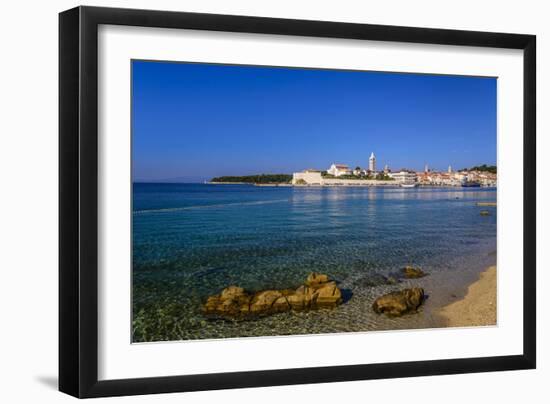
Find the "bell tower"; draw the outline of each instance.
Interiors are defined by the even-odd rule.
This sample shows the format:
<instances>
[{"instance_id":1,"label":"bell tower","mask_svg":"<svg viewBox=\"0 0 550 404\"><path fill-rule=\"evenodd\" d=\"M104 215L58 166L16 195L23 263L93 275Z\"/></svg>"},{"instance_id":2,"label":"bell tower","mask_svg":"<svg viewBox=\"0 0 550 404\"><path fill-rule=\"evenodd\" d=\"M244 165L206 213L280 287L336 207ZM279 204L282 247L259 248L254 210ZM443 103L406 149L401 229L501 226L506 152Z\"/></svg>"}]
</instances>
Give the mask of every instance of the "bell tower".
<instances>
[{"instance_id":1,"label":"bell tower","mask_svg":"<svg viewBox=\"0 0 550 404\"><path fill-rule=\"evenodd\" d=\"M371 172L375 172L376 170L376 159L374 153L372 152L370 157L369 160L369 169Z\"/></svg>"}]
</instances>

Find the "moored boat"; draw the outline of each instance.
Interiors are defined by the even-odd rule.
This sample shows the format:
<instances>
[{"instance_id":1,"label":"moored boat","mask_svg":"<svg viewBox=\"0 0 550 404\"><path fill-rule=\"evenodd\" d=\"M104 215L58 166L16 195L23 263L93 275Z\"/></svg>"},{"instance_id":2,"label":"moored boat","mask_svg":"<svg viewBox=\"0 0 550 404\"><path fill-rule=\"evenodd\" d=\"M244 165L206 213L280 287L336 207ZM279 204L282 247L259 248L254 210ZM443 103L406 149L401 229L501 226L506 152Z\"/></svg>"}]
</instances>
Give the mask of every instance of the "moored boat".
<instances>
[{"instance_id":1,"label":"moored boat","mask_svg":"<svg viewBox=\"0 0 550 404\"><path fill-rule=\"evenodd\" d=\"M463 187L481 187L481 184L479 182L475 181L464 181L466 182L462 182L461 185Z\"/></svg>"}]
</instances>

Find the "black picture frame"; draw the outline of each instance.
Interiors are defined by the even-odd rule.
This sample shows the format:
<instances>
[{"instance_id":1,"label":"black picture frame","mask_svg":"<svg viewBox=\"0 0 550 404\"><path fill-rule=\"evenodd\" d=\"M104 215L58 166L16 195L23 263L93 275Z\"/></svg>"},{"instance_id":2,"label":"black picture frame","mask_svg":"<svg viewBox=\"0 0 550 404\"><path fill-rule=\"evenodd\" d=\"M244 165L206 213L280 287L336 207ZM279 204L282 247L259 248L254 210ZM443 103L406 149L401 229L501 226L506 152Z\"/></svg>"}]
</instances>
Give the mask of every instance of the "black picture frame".
<instances>
[{"instance_id":1,"label":"black picture frame","mask_svg":"<svg viewBox=\"0 0 550 404\"><path fill-rule=\"evenodd\" d=\"M536 154L536 37L532 35L463 31L286 19L110 8L78 7L59 14L59 297L59 390L68 394L82 398L282 385L496 371L536 368ZM524 165L523 210L523 354L507 356L289 369L99 381L98 376L98 117L98 28L99 24L187 29L349 39L518 49L523 50L524 69L523 116Z\"/></svg>"}]
</instances>

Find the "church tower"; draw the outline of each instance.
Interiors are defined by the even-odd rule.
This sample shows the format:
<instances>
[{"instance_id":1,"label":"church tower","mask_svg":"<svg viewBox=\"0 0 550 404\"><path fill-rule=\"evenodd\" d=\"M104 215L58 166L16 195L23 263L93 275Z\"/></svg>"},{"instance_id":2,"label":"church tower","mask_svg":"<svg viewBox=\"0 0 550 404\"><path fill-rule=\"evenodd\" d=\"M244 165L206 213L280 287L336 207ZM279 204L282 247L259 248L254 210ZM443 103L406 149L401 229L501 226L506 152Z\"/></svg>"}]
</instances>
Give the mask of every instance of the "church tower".
<instances>
[{"instance_id":1,"label":"church tower","mask_svg":"<svg viewBox=\"0 0 550 404\"><path fill-rule=\"evenodd\" d=\"M375 172L376 170L376 159L374 153L372 152L370 157L369 160L369 169L371 172Z\"/></svg>"}]
</instances>

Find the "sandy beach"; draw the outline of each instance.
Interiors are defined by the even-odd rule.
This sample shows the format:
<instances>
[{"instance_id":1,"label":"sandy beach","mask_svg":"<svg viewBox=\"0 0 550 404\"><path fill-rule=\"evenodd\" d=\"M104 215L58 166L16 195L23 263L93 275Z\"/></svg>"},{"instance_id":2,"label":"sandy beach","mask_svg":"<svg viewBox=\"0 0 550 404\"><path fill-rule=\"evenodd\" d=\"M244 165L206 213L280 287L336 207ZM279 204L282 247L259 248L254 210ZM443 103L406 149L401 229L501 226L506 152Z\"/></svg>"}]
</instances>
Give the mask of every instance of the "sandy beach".
<instances>
[{"instance_id":1,"label":"sandy beach","mask_svg":"<svg viewBox=\"0 0 550 404\"><path fill-rule=\"evenodd\" d=\"M496 266L492 266L480 274L480 279L470 285L464 298L458 301L452 303L442 308L438 313L444 318L447 323L446 325L450 327L479 326L496 325L497 315L497 285Z\"/></svg>"}]
</instances>

